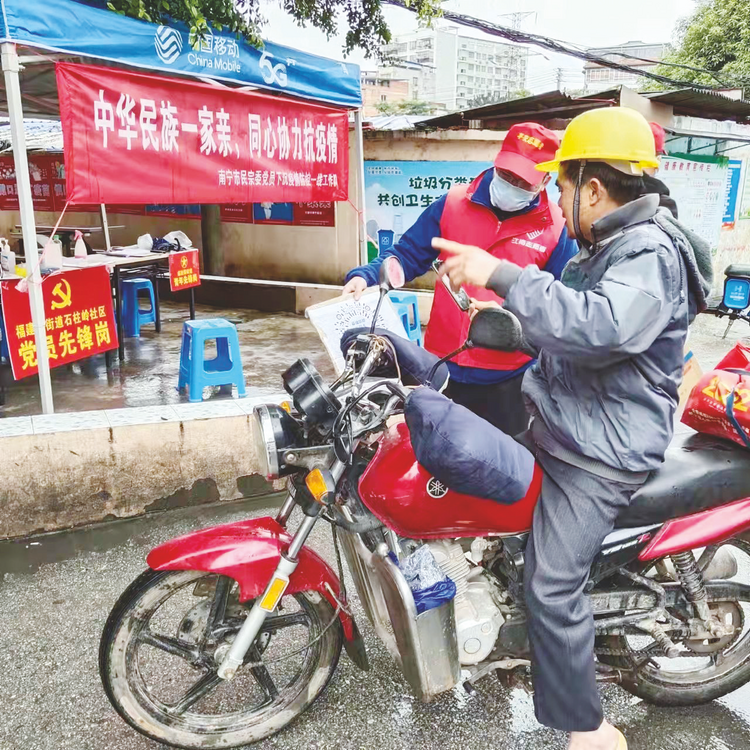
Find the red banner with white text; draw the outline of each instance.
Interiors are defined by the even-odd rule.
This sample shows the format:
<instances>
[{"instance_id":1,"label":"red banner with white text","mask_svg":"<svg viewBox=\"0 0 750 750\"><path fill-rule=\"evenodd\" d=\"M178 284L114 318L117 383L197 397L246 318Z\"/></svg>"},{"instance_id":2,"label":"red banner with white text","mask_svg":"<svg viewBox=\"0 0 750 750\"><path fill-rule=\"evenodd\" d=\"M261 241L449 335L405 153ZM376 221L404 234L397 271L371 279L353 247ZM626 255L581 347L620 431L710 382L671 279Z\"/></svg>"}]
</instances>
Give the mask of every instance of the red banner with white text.
<instances>
[{"instance_id":1,"label":"red banner with white text","mask_svg":"<svg viewBox=\"0 0 750 750\"><path fill-rule=\"evenodd\" d=\"M338 201L348 199L348 113L319 105L179 79L173 79L93 66L58 63L56 69L64 141L67 194L72 203L171 204Z\"/></svg>"},{"instance_id":2,"label":"red banner with white text","mask_svg":"<svg viewBox=\"0 0 750 750\"><path fill-rule=\"evenodd\" d=\"M46 336L50 368L54 368L116 348L118 344L109 273L104 266L66 271L46 277L42 286L46 323ZM36 344L31 315L28 290L20 292L17 281L2 281L2 310L13 376L17 380L36 374L38 370Z\"/></svg>"}]
</instances>

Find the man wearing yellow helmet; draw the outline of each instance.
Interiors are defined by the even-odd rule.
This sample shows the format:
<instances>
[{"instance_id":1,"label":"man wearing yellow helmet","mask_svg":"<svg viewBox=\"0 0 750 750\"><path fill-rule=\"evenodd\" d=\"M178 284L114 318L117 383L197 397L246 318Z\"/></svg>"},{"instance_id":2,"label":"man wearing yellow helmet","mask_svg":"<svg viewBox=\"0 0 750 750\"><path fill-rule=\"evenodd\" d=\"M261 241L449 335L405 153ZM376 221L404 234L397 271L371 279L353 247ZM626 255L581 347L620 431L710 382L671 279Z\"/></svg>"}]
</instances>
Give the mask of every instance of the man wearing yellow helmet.
<instances>
[{"instance_id":1,"label":"man wearing yellow helmet","mask_svg":"<svg viewBox=\"0 0 750 750\"><path fill-rule=\"evenodd\" d=\"M700 239L676 225L655 194L644 195L643 170L658 165L652 133L645 119L632 109L612 108L588 111L570 122L554 161L538 165L541 171L557 172L561 206L570 235L576 237L582 250L566 265L560 280L534 266L521 267L492 257L480 249L436 239L434 246L453 255L443 265L453 284L468 283L489 288L505 300L504 306L518 317L530 349L538 353L537 364L524 376L523 393L533 420L529 437L545 476L526 552L524 589L533 669L536 715L541 723L571 733L571 750L625 750L625 738L604 719L595 681L594 622L584 590L593 560L631 496L661 462L673 432L687 328L695 314L705 307L711 276L710 250Z\"/></svg>"}]
</instances>

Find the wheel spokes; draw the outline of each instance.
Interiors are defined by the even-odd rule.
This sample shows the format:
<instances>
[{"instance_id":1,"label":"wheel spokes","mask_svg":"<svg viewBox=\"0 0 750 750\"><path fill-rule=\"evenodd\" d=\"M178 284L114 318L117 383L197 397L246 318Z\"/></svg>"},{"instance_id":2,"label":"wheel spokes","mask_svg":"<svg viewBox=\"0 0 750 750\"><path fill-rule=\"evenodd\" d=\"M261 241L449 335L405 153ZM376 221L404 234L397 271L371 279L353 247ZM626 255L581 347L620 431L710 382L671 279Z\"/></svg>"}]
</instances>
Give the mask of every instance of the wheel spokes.
<instances>
[{"instance_id":1,"label":"wheel spokes","mask_svg":"<svg viewBox=\"0 0 750 750\"><path fill-rule=\"evenodd\" d=\"M250 671L257 683L266 694L270 700L274 700L278 696L279 692L270 674L264 665L251 667ZM247 653L252 660L257 662L261 661L261 655L259 647L255 646Z\"/></svg>"},{"instance_id":2,"label":"wheel spokes","mask_svg":"<svg viewBox=\"0 0 750 750\"><path fill-rule=\"evenodd\" d=\"M167 708L168 714L181 715L209 693L218 685L223 682L215 670L207 673L191 686L181 699Z\"/></svg>"},{"instance_id":3,"label":"wheel spokes","mask_svg":"<svg viewBox=\"0 0 750 750\"><path fill-rule=\"evenodd\" d=\"M200 648L201 652L205 647L206 643L211 639L218 626L222 624L225 617L228 599L234 581L226 576L219 576L216 584L214 597L212 601L210 610L207 618L205 630L201 639Z\"/></svg>"},{"instance_id":4,"label":"wheel spokes","mask_svg":"<svg viewBox=\"0 0 750 750\"><path fill-rule=\"evenodd\" d=\"M183 659L191 663L197 663L202 661L200 651L177 639L172 637L154 633L149 629L142 631L139 637L140 643L152 646L160 650Z\"/></svg>"},{"instance_id":5,"label":"wheel spokes","mask_svg":"<svg viewBox=\"0 0 750 750\"><path fill-rule=\"evenodd\" d=\"M271 616L266 619L260 629L260 633L271 633L289 627L297 625L310 625L309 617L303 612L297 612L291 614Z\"/></svg>"}]
</instances>

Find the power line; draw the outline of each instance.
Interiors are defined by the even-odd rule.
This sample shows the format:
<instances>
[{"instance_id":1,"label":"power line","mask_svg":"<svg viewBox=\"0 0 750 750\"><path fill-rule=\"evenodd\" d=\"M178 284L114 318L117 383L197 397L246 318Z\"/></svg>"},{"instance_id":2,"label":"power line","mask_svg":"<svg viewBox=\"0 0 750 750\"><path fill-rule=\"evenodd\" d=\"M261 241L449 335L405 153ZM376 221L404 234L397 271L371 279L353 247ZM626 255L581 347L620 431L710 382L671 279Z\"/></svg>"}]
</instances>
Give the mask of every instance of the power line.
<instances>
[{"instance_id":1,"label":"power line","mask_svg":"<svg viewBox=\"0 0 750 750\"><path fill-rule=\"evenodd\" d=\"M609 68L619 70L654 80L661 83L681 88L690 88L702 90L715 91L717 87L672 78L624 64L590 53L569 43L541 35L525 32L445 9L441 14L444 19L484 32L492 36L498 36L517 43L534 45L554 52L571 56ZM402 0L382 0L383 4L391 5L415 12L414 8L409 6Z\"/></svg>"},{"instance_id":2,"label":"power line","mask_svg":"<svg viewBox=\"0 0 750 750\"><path fill-rule=\"evenodd\" d=\"M730 86L721 80L713 71L688 65L640 57L626 53L619 52L615 50L607 51L599 49L605 54L616 54L621 57L657 65L661 65L694 71L694 72L705 73L712 76L723 88L730 88Z\"/></svg>"}]
</instances>

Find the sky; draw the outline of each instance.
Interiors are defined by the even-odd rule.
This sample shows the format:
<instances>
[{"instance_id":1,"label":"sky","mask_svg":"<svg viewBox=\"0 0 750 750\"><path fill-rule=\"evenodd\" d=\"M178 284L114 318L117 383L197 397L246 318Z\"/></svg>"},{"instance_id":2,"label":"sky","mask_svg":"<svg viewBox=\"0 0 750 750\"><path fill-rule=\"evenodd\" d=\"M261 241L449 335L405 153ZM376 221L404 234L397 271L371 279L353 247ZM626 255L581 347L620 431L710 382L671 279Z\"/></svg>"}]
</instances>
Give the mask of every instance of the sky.
<instances>
[{"instance_id":1,"label":"sky","mask_svg":"<svg viewBox=\"0 0 750 750\"><path fill-rule=\"evenodd\" d=\"M521 29L585 47L597 47L620 44L628 41L667 42L672 40L675 26L680 19L690 15L696 7L696 0L630 0L620 3L585 0L450 0L445 7L458 12L509 26L511 20L502 14L521 12L535 13L523 21ZM366 59L361 52L355 51L347 59L343 54L343 34L328 40L322 32L309 28L300 28L271 0L264 0L264 12L269 22L262 32L265 39L313 53L336 59L346 59L367 69L375 69L376 61ZM539 48L530 48L527 86L534 94L552 90L556 85L557 68L563 69L563 87L570 89L582 88L582 61L572 57L555 55ZM385 15L393 34L408 32L417 29L416 15L401 9L386 6ZM467 30L467 34L481 36L478 32Z\"/></svg>"}]
</instances>

